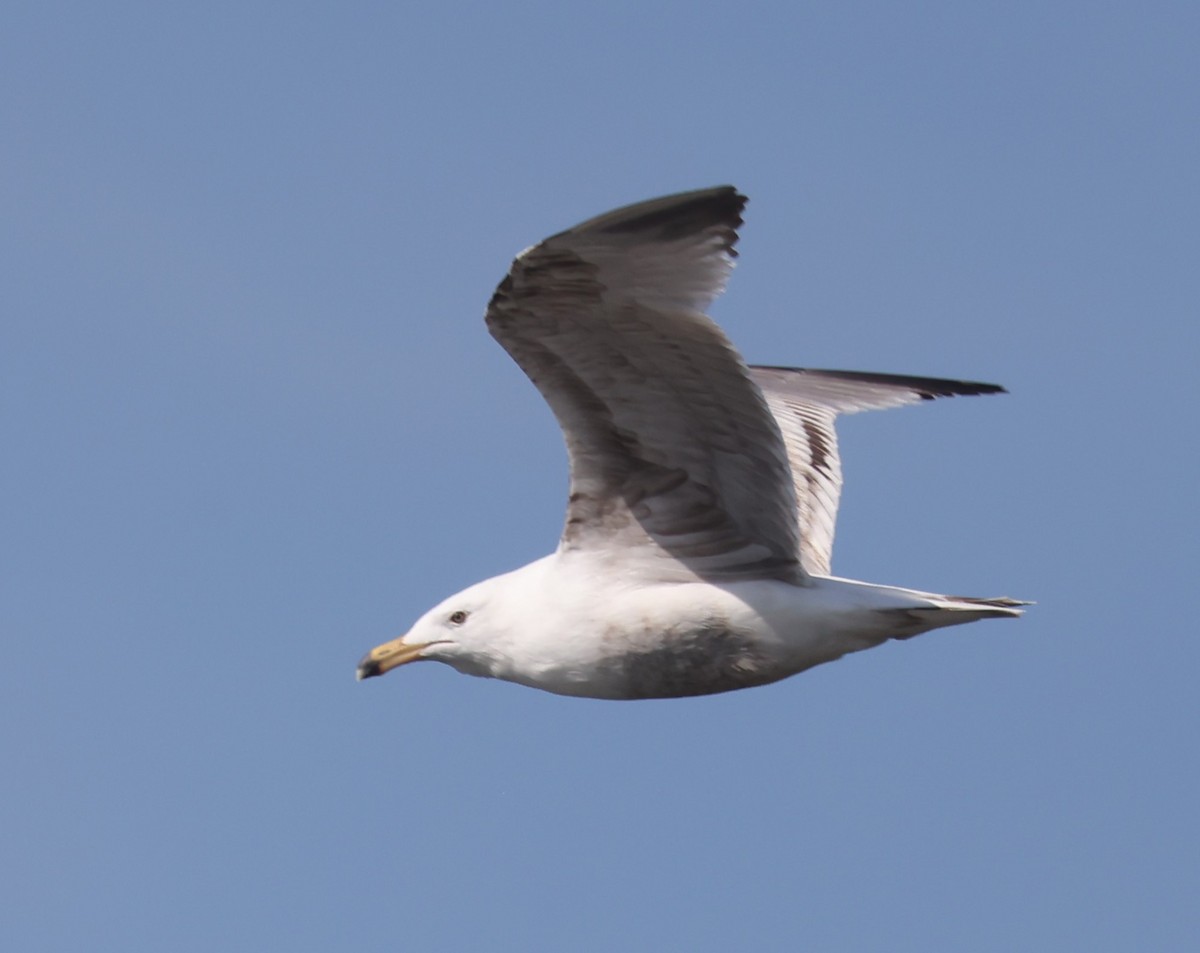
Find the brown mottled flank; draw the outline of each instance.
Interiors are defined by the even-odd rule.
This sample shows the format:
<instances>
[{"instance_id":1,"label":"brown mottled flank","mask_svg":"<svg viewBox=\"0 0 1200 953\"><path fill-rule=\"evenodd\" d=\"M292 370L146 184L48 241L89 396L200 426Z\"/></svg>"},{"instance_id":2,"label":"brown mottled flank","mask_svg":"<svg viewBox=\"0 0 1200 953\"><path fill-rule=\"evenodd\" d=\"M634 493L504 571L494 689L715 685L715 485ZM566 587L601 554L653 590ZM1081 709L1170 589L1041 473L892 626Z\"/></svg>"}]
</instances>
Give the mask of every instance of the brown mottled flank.
<instances>
[{"instance_id":1,"label":"brown mottled flank","mask_svg":"<svg viewBox=\"0 0 1200 953\"><path fill-rule=\"evenodd\" d=\"M699 627L684 629L677 628L658 633L655 649L641 651L635 650L612 663L619 669L625 685L627 699L671 698L703 695L762 685L779 678L750 635L729 628L725 622L713 621Z\"/></svg>"}]
</instances>

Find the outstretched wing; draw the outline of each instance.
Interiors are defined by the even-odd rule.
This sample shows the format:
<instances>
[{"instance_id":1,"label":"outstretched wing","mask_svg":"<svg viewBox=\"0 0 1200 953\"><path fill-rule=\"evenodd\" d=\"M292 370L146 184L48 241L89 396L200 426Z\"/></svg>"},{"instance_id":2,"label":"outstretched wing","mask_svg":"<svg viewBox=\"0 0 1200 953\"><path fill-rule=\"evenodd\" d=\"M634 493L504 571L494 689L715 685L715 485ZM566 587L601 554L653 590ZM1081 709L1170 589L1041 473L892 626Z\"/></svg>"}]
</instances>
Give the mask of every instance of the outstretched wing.
<instances>
[{"instance_id":1,"label":"outstretched wing","mask_svg":"<svg viewBox=\"0 0 1200 953\"><path fill-rule=\"evenodd\" d=\"M651 200L600 216L552 237L519 255L487 309L487 327L539 389L563 429L570 461L569 504L559 551L584 550L621 561L631 576L666 579L801 578L795 499L787 453L779 428L738 353L704 310L723 289L732 268L744 197L728 186Z\"/></svg>"},{"instance_id":2,"label":"outstretched wing","mask_svg":"<svg viewBox=\"0 0 1200 953\"><path fill-rule=\"evenodd\" d=\"M751 376L761 390L783 434L795 486L801 564L808 573L829 576L836 518L842 483L842 474L834 423L837 415L872 409L882 409L950 396L1004 393L1003 387L991 384L871 373L757 366L750 368Z\"/></svg>"}]
</instances>

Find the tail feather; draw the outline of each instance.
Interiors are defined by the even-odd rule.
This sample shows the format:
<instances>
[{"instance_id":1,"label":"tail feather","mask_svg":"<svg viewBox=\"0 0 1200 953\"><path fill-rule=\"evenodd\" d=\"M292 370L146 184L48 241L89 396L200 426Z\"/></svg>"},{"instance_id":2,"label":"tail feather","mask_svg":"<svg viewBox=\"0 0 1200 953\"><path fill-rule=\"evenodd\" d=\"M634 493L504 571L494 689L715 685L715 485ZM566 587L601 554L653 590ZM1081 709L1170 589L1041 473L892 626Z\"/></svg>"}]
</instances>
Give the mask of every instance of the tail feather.
<instances>
[{"instance_id":1,"label":"tail feather","mask_svg":"<svg viewBox=\"0 0 1200 953\"><path fill-rule=\"evenodd\" d=\"M1020 607L1036 604L1030 601L1019 600L1008 597L979 597L945 596L944 600L950 604L948 608L954 608L958 605L964 605L972 607L988 607L1006 610L1002 615L1015 616L1020 616L1023 612Z\"/></svg>"},{"instance_id":2,"label":"tail feather","mask_svg":"<svg viewBox=\"0 0 1200 953\"><path fill-rule=\"evenodd\" d=\"M888 635L895 639L907 639L933 629L991 618L1019 618L1023 613L1023 607L1034 603L1005 597L980 598L975 597L943 596L930 606L900 608L880 610L889 616L893 629Z\"/></svg>"}]
</instances>

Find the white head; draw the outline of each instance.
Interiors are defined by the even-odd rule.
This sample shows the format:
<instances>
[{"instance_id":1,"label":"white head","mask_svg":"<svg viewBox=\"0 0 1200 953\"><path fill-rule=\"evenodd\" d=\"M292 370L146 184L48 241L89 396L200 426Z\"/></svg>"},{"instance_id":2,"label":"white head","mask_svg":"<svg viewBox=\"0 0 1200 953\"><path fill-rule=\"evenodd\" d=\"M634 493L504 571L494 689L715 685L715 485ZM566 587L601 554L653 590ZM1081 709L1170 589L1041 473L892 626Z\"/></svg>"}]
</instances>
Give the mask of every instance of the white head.
<instances>
[{"instance_id":1,"label":"white head","mask_svg":"<svg viewBox=\"0 0 1200 953\"><path fill-rule=\"evenodd\" d=\"M357 676L360 680L381 675L403 664L423 659L442 661L467 674L493 676L509 666L510 658L507 649L511 641L505 582L512 574L482 581L448 598L421 616L404 636L379 645L366 654L358 665Z\"/></svg>"}]
</instances>

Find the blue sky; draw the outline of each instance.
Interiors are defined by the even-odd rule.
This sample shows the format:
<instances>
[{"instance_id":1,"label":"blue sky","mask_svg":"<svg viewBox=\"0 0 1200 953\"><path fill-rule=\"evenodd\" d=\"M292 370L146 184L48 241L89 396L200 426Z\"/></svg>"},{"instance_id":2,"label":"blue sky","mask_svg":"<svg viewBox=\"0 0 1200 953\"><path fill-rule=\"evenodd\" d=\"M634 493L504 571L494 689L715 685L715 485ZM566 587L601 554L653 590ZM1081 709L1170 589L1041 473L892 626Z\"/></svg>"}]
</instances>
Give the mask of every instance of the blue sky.
<instances>
[{"instance_id":1,"label":"blue sky","mask_svg":"<svg viewBox=\"0 0 1200 953\"><path fill-rule=\"evenodd\" d=\"M1184 950L1200 928L1195 592L1200 210L1200 15L1193 3L972 3L240 4L57 3L9 3L0 35L0 424L2 431L0 746L0 946L25 951L397 950ZM1023 620L949 630L862 654L767 688L695 700L622 704L565 699L424 664L358 685L355 661L451 591L549 552L561 525L566 462L550 412L481 325L484 305L516 251L620 203L730 181L751 196L737 273L715 313L750 361L997 380L1012 394L853 417L841 427L847 478L834 569L855 579L1040 602Z\"/></svg>"}]
</instances>

